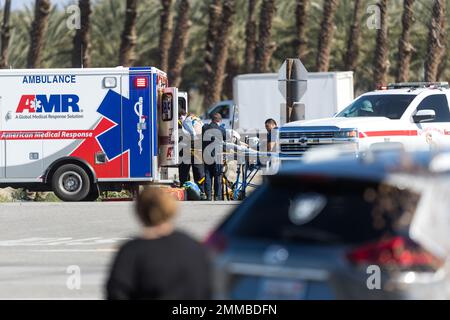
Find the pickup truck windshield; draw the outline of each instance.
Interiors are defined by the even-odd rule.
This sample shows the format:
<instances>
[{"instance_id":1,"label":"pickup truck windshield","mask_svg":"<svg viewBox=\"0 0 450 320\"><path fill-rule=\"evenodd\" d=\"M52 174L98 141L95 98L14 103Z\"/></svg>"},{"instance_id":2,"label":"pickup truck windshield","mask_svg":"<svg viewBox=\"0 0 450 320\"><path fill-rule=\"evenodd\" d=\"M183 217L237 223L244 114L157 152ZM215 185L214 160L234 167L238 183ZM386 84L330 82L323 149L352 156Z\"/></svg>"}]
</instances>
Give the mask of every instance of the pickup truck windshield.
<instances>
[{"instance_id":1,"label":"pickup truck windshield","mask_svg":"<svg viewBox=\"0 0 450 320\"><path fill-rule=\"evenodd\" d=\"M408 107L417 95L395 95L391 94L387 95L369 95L363 96L354 101L354 102L335 117L344 117L348 118L361 117L385 117L391 119L400 119Z\"/></svg>"}]
</instances>

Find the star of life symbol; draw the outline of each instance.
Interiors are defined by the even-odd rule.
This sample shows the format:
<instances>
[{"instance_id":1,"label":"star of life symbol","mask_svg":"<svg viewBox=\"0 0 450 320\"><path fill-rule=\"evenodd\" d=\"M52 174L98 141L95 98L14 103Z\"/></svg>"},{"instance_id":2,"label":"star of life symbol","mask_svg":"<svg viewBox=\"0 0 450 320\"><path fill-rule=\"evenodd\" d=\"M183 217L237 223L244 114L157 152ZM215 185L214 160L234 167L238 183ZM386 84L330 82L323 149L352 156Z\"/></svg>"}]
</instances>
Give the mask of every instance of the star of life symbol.
<instances>
[{"instance_id":1,"label":"star of life symbol","mask_svg":"<svg viewBox=\"0 0 450 320\"><path fill-rule=\"evenodd\" d=\"M30 102L30 109L31 109L35 111L37 111L42 109L42 104L40 100L35 99Z\"/></svg>"},{"instance_id":2,"label":"star of life symbol","mask_svg":"<svg viewBox=\"0 0 450 320\"><path fill-rule=\"evenodd\" d=\"M143 150L142 144L144 139L143 129L145 129L145 118L143 115L143 98L139 96L139 101L135 104L134 109L135 113L139 119L137 125L137 130L139 137L138 143L139 149L140 154L142 154Z\"/></svg>"}]
</instances>

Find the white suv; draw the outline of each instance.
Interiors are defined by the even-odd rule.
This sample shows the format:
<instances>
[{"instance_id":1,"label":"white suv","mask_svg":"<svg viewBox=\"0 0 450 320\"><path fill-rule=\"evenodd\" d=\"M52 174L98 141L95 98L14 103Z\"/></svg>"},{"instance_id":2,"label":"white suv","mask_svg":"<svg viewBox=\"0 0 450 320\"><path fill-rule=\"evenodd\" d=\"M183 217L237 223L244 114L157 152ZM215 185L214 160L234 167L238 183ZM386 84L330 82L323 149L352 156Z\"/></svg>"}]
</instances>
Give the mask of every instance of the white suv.
<instances>
[{"instance_id":1,"label":"white suv","mask_svg":"<svg viewBox=\"0 0 450 320\"><path fill-rule=\"evenodd\" d=\"M450 147L450 110L449 106L450 96L449 83L411 83L391 84L376 91L367 93L359 97L349 106L332 118L292 122L279 129L279 142L280 154L282 158L300 157L312 148L326 145L345 144L354 149L356 154L366 151L376 146L395 144L408 150L422 150L446 147Z\"/></svg>"}]
</instances>

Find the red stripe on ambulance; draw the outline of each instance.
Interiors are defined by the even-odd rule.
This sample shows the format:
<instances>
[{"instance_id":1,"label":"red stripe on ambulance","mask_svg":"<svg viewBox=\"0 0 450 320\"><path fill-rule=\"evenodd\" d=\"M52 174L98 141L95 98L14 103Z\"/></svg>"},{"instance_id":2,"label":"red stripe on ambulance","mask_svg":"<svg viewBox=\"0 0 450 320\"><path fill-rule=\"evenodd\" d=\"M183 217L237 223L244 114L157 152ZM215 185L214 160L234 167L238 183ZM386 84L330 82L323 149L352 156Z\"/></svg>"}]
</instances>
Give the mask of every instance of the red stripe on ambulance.
<instances>
[{"instance_id":1,"label":"red stripe on ambulance","mask_svg":"<svg viewBox=\"0 0 450 320\"><path fill-rule=\"evenodd\" d=\"M25 131L0 131L0 139L3 140L64 140L68 140L89 139L94 137L94 131L90 130L31 130Z\"/></svg>"},{"instance_id":2,"label":"red stripe on ambulance","mask_svg":"<svg viewBox=\"0 0 450 320\"><path fill-rule=\"evenodd\" d=\"M358 137L363 138L373 137L394 136L418 136L418 131L416 130L389 130L385 131L380 131L360 132Z\"/></svg>"}]
</instances>

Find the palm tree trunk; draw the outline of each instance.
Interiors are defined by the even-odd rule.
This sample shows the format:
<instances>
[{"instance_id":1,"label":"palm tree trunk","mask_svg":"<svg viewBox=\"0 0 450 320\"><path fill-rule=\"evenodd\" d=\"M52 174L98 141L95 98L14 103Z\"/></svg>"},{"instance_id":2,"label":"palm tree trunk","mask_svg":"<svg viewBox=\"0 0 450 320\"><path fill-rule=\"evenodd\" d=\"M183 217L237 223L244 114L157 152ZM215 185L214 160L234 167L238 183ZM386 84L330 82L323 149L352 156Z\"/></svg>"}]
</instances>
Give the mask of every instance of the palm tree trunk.
<instances>
[{"instance_id":1,"label":"palm tree trunk","mask_svg":"<svg viewBox=\"0 0 450 320\"><path fill-rule=\"evenodd\" d=\"M214 71L209 81L209 90L206 90L203 104L206 109L214 103L220 101L224 81L226 64L228 56L229 38L232 26L232 21L235 11L235 0L223 0L222 15L219 26L217 38L215 42L212 67Z\"/></svg>"},{"instance_id":2,"label":"palm tree trunk","mask_svg":"<svg viewBox=\"0 0 450 320\"><path fill-rule=\"evenodd\" d=\"M160 15L160 27L159 50L159 66L161 70L167 71L169 66L169 53L172 36L172 16L171 12L172 0L161 0L162 9Z\"/></svg>"},{"instance_id":3,"label":"palm tree trunk","mask_svg":"<svg viewBox=\"0 0 450 320\"><path fill-rule=\"evenodd\" d=\"M177 21L173 37L169 60L169 81L170 85L175 87L179 87L181 83L181 75L185 60L185 51L188 43L189 35L188 37L189 30L191 23L189 19L190 9L190 4L189 0L180 0Z\"/></svg>"},{"instance_id":4,"label":"palm tree trunk","mask_svg":"<svg viewBox=\"0 0 450 320\"><path fill-rule=\"evenodd\" d=\"M213 62L214 56L214 45L217 41L219 25L222 9L221 0L210 0L208 11L209 19L206 40L204 62L205 69L204 80L205 78L202 88L203 94L206 96L211 84L209 82L214 76Z\"/></svg>"},{"instance_id":5,"label":"palm tree trunk","mask_svg":"<svg viewBox=\"0 0 450 320\"><path fill-rule=\"evenodd\" d=\"M49 16L51 7L50 0L36 0L35 5L35 13L34 20L31 26L30 39L31 40L28 54L27 67L30 68L37 68L41 67L42 61L42 56L44 45L44 36L47 30L48 24L48 16Z\"/></svg>"},{"instance_id":6,"label":"palm tree trunk","mask_svg":"<svg viewBox=\"0 0 450 320\"><path fill-rule=\"evenodd\" d=\"M237 57L239 56L236 54L234 54L234 52L230 50L230 52L227 63L226 64L226 75L224 83L223 94L223 98L232 100L233 98L233 81L234 79L239 73L240 68L239 63Z\"/></svg>"},{"instance_id":7,"label":"palm tree trunk","mask_svg":"<svg viewBox=\"0 0 450 320\"><path fill-rule=\"evenodd\" d=\"M376 44L374 62L373 81L376 86L382 85L387 83L387 76L389 67L388 52L388 31L387 0L380 0L378 4L377 4L380 10L380 28L377 32Z\"/></svg>"},{"instance_id":8,"label":"palm tree trunk","mask_svg":"<svg viewBox=\"0 0 450 320\"><path fill-rule=\"evenodd\" d=\"M414 21L413 5L415 0L404 0L404 9L402 19L402 24L403 28L401 37L399 41L398 67L396 79L397 82L407 82L409 79L409 75L411 58L414 48L410 41L411 35L411 28Z\"/></svg>"},{"instance_id":9,"label":"palm tree trunk","mask_svg":"<svg viewBox=\"0 0 450 320\"><path fill-rule=\"evenodd\" d=\"M76 30L75 36L73 40L72 65L74 68L82 66L88 68L91 66L91 62L90 51L91 45L89 32L90 28L90 16L92 12L91 9L90 0L79 0L79 5L81 17L81 28Z\"/></svg>"},{"instance_id":10,"label":"palm tree trunk","mask_svg":"<svg viewBox=\"0 0 450 320\"><path fill-rule=\"evenodd\" d=\"M442 79L445 75L446 70L447 72L448 63L448 59L450 55L449 55L447 50L445 50L444 53L443 58L438 68L437 80L438 79Z\"/></svg>"},{"instance_id":11,"label":"palm tree trunk","mask_svg":"<svg viewBox=\"0 0 450 320\"><path fill-rule=\"evenodd\" d=\"M119 64L122 66L132 66L136 58L134 50L136 45L137 39L136 30L137 8L137 0L127 0L126 7L126 12L124 28L121 37L121 44L120 49Z\"/></svg>"},{"instance_id":12,"label":"palm tree trunk","mask_svg":"<svg viewBox=\"0 0 450 320\"><path fill-rule=\"evenodd\" d=\"M263 0L261 8L260 16L259 29L259 36L258 45L256 49L255 72L259 73L263 73L268 71L270 60L275 49L277 45L273 42L270 42L271 38L273 18L276 12L275 0Z\"/></svg>"},{"instance_id":13,"label":"palm tree trunk","mask_svg":"<svg viewBox=\"0 0 450 320\"><path fill-rule=\"evenodd\" d=\"M316 68L318 72L325 72L329 70L330 58L331 47L331 43L333 38L335 26L334 22L334 18L336 13L339 2L339 0L328 0L324 2L323 15L319 37L318 47L318 51L316 64Z\"/></svg>"},{"instance_id":14,"label":"palm tree trunk","mask_svg":"<svg viewBox=\"0 0 450 320\"><path fill-rule=\"evenodd\" d=\"M307 44L308 42L306 36L306 29L308 13L309 5L309 0L297 0L296 9L296 52L298 59L302 59L306 56L307 50Z\"/></svg>"},{"instance_id":15,"label":"palm tree trunk","mask_svg":"<svg viewBox=\"0 0 450 320\"><path fill-rule=\"evenodd\" d=\"M1 38L0 61L0 68L7 68L8 66L8 53L10 37L10 20L11 4L11 0L6 0L5 2L3 14L3 23L1 29Z\"/></svg>"},{"instance_id":16,"label":"palm tree trunk","mask_svg":"<svg viewBox=\"0 0 450 320\"><path fill-rule=\"evenodd\" d=\"M257 1L255 0L248 0L248 10L246 26L245 35L246 44L244 62L245 60L245 72L248 73L252 72L255 64L255 56L257 37L257 28L255 16L256 7Z\"/></svg>"},{"instance_id":17,"label":"palm tree trunk","mask_svg":"<svg viewBox=\"0 0 450 320\"><path fill-rule=\"evenodd\" d=\"M432 17L429 29L429 34L428 51L425 63L425 80L430 82L437 81L438 69L444 55L445 49L446 33L445 35L446 17L446 0L434 0L434 3Z\"/></svg>"},{"instance_id":18,"label":"palm tree trunk","mask_svg":"<svg viewBox=\"0 0 450 320\"><path fill-rule=\"evenodd\" d=\"M361 27L360 23L362 14L362 0L355 0L353 15L353 22L351 26L348 38L347 45L347 51L344 60L344 70L350 70L355 71L358 64L358 60L360 49L360 39Z\"/></svg>"}]
</instances>

